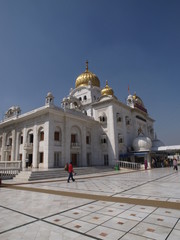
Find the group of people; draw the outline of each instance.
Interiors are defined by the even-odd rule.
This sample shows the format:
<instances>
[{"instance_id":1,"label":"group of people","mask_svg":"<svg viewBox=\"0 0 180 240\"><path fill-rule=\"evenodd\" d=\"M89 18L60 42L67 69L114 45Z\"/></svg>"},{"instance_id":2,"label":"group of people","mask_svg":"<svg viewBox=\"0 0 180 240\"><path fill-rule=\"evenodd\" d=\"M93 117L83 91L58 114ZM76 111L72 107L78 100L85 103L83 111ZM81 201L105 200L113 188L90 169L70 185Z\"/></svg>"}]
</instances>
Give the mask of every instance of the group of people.
<instances>
[{"instance_id":1,"label":"group of people","mask_svg":"<svg viewBox=\"0 0 180 240\"><path fill-rule=\"evenodd\" d=\"M152 168L163 167L175 167L173 166L177 163L178 166L177 159L175 158L171 159L167 158L163 159L159 158L152 158L151 165Z\"/></svg>"},{"instance_id":2,"label":"group of people","mask_svg":"<svg viewBox=\"0 0 180 240\"><path fill-rule=\"evenodd\" d=\"M176 158L174 157L173 159L169 159L167 158L163 160L164 159L158 159L152 158L151 166L152 168L161 167L173 167L173 169L178 170L178 163Z\"/></svg>"}]
</instances>

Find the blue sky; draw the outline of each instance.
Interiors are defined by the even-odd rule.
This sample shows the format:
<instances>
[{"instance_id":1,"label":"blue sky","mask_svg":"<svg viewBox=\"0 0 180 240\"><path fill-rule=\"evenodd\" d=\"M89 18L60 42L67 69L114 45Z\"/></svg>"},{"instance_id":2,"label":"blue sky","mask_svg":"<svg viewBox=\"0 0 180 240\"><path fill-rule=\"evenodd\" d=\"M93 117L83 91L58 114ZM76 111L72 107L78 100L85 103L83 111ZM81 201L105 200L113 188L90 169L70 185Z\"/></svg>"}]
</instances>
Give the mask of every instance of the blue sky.
<instances>
[{"instance_id":1,"label":"blue sky","mask_svg":"<svg viewBox=\"0 0 180 240\"><path fill-rule=\"evenodd\" d=\"M85 69L85 61L89 60L89 69L99 77L102 89L107 79L110 87L114 89L115 94L120 101L124 102L128 94L128 84L132 95L134 91L142 99L149 114L155 121L155 130L158 138L168 145L180 144L180 46L180 0L175 0L0 0L0 94L1 98L0 107L0 118L2 119L6 111L13 105L19 105L23 113L44 105L46 95L50 90L55 97L55 103L60 106L63 97L67 96L71 87L75 88L75 80Z\"/></svg>"}]
</instances>

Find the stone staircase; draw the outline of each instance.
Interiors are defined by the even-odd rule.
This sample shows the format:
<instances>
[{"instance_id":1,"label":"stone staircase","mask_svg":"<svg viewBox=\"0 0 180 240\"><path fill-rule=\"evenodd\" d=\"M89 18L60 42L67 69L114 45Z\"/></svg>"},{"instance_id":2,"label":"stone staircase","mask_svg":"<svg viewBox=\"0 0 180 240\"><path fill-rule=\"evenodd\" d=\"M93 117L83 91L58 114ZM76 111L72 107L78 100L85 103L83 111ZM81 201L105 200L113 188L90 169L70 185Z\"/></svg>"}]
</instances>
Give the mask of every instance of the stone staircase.
<instances>
[{"instance_id":1,"label":"stone staircase","mask_svg":"<svg viewBox=\"0 0 180 240\"><path fill-rule=\"evenodd\" d=\"M25 182L29 181L29 178L31 174L31 171L22 171L20 172L13 178L13 182Z\"/></svg>"},{"instance_id":2,"label":"stone staircase","mask_svg":"<svg viewBox=\"0 0 180 240\"><path fill-rule=\"evenodd\" d=\"M66 177L65 178L69 175L68 174L63 168L58 168L60 169L39 170L27 171L21 171L13 180L13 181L18 182L31 181L35 181L60 178ZM74 168L74 172L78 175L96 174L96 173L109 172L115 170L111 167L106 167L102 166L100 167L90 167Z\"/></svg>"}]
</instances>

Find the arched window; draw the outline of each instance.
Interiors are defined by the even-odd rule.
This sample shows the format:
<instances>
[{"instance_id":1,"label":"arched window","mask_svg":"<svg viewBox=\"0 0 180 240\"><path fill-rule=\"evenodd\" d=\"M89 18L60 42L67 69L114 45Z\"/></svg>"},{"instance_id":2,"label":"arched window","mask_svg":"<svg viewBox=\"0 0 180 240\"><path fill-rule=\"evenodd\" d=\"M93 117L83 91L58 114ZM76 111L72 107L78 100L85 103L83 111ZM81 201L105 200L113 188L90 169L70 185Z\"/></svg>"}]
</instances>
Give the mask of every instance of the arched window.
<instances>
[{"instance_id":1,"label":"arched window","mask_svg":"<svg viewBox=\"0 0 180 240\"><path fill-rule=\"evenodd\" d=\"M71 130L71 147L76 147L80 146L81 140L81 133L79 128L75 126L73 126Z\"/></svg>"},{"instance_id":2,"label":"arched window","mask_svg":"<svg viewBox=\"0 0 180 240\"><path fill-rule=\"evenodd\" d=\"M78 106L77 102L74 102L73 104L76 109Z\"/></svg>"},{"instance_id":3,"label":"arched window","mask_svg":"<svg viewBox=\"0 0 180 240\"><path fill-rule=\"evenodd\" d=\"M58 141L59 143L61 140L61 131L60 127L56 127L54 133L54 141Z\"/></svg>"},{"instance_id":4,"label":"arched window","mask_svg":"<svg viewBox=\"0 0 180 240\"><path fill-rule=\"evenodd\" d=\"M118 142L119 144L123 143L123 136L120 132L118 135Z\"/></svg>"},{"instance_id":5,"label":"arched window","mask_svg":"<svg viewBox=\"0 0 180 240\"><path fill-rule=\"evenodd\" d=\"M31 129L28 133L28 143L33 143L33 137L34 139L33 132Z\"/></svg>"},{"instance_id":6,"label":"arched window","mask_svg":"<svg viewBox=\"0 0 180 240\"><path fill-rule=\"evenodd\" d=\"M122 117L120 113L118 113L116 114L117 122L120 123L122 122Z\"/></svg>"},{"instance_id":7,"label":"arched window","mask_svg":"<svg viewBox=\"0 0 180 240\"><path fill-rule=\"evenodd\" d=\"M89 144L87 145L91 144L91 137L89 131L86 136L86 144Z\"/></svg>"},{"instance_id":8,"label":"arched window","mask_svg":"<svg viewBox=\"0 0 180 240\"><path fill-rule=\"evenodd\" d=\"M41 128L39 130L39 141L44 141L44 130L45 129Z\"/></svg>"},{"instance_id":9,"label":"arched window","mask_svg":"<svg viewBox=\"0 0 180 240\"><path fill-rule=\"evenodd\" d=\"M105 123L107 120L107 118L105 114L104 113L99 117L100 121L100 122Z\"/></svg>"},{"instance_id":10,"label":"arched window","mask_svg":"<svg viewBox=\"0 0 180 240\"><path fill-rule=\"evenodd\" d=\"M23 144L23 135L22 131L19 135L19 140L20 144Z\"/></svg>"},{"instance_id":11,"label":"arched window","mask_svg":"<svg viewBox=\"0 0 180 240\"><path fill-rule=\"evenodd\" d=\"M11 132L7 134L6 145L7 146L12 146L12 133Z\"/></svg>"},{"instance_id":12,"label":"arched window","mask_svg":"<svg viewBox=\"0 0 180 240\"><path fill-rule=\"evenodd\" d=\"M130 125L131 121L129 117L127 116L125 117L126 125Z\"/></svg>"},{"instance_id":13,"label":"arched window","mask_svg":"<svg viewBox=\"0 0 180 240\"><path fill-rule=\"evenodd\" d=\"M107 136L108 135L104 134L102 135L101 136L101 144L106 144L107 142Z\"/></svg>"},{"instance_id":14,"label":"arched window","mask_svg":"<svg viewBox=\"0 0 180 240\"><path fill-rule=\"evenodd\" d=\"M2 137L0 137L0 149L2 146Z\"/></svg>"}]
</instances>

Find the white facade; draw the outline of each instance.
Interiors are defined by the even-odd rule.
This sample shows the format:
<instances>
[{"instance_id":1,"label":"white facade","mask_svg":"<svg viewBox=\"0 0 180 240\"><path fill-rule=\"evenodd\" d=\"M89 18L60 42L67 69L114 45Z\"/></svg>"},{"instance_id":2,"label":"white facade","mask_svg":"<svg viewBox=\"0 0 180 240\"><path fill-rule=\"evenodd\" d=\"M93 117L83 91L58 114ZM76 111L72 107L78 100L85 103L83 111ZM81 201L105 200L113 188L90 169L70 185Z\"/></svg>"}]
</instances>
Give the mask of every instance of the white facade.
<instances>
[{"instance_id":1,"label":"white facade","mask_svg":"<svg viewBox=\"0 0 180 240\"><path fill-rule=\"evenodd\" d=\"M45 169L64 166L66 162L73 161L74 166L114 165L116 160L135 151L133 144L136 138L143 134L148 140L148 148L146 149L147 155L150 150L152 144L151 143L154 139L154 130L153 125L154 121L148 114L141 99L136 94L127 96L127 104L120 102L114 95L114 91L109 87L107 82L103 89L100 88L100 82L97 76L88 70L88 65L86 65L86 70L76 80L76 87L70 91L69 95L62 100L62 106L58 107L54 105L54 98L52 93L48 93L45 100L45 106L21 115L20 107L11 107L7 112L4 119L0 124L0 161L14 161L21 160L23 167L43 168ZM131 155L131 160L135 159Z\"/></svg>"}]
</instances>

